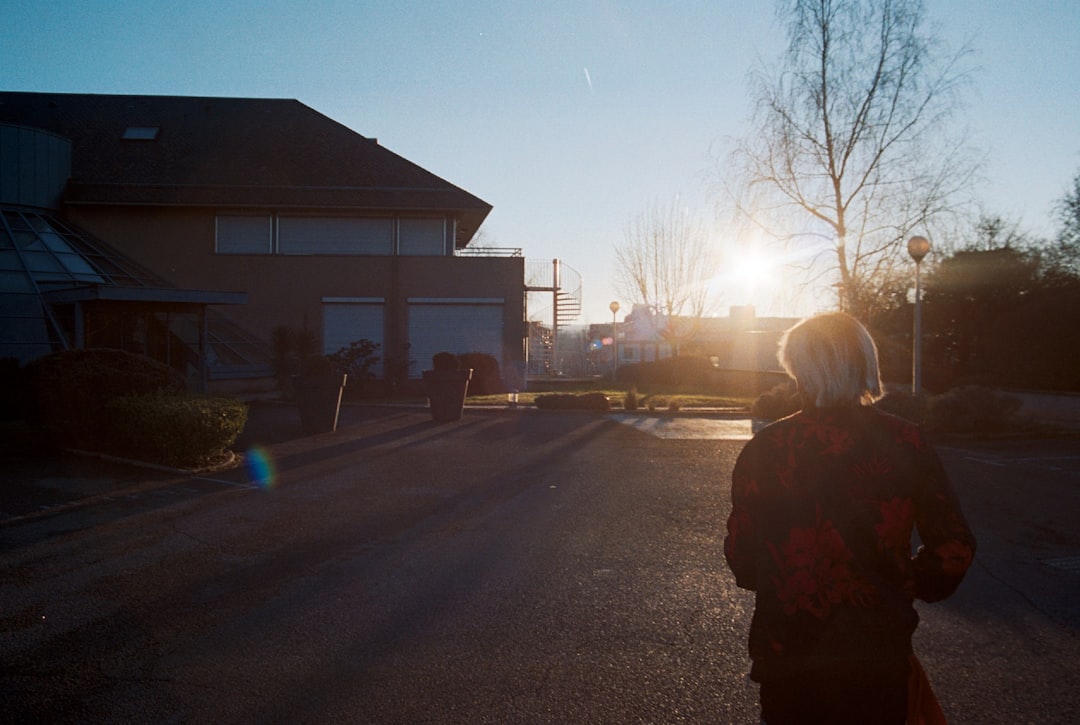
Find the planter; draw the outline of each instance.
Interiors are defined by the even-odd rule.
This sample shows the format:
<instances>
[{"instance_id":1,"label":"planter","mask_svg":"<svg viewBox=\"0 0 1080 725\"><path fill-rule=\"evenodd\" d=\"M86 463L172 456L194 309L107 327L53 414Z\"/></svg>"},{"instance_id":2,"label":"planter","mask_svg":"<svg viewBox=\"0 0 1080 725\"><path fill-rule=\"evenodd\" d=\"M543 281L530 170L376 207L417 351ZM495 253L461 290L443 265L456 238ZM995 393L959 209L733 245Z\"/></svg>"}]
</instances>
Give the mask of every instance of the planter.
<instances>
[{"instance_id":1,"label":"planter","mask_svg":"<svg viewBox=\"0 0 1080 725\"><path fill-rule=\"evenodd\" d=\"M342 394L347 378L346 374L305 374L293 376L295 395L304 432L308 434L332 432L336 430Z\"/></svg>"},{"instance_id":2,"label":"planter","mask_svg":"<svg viewBox=\"0 0 1080 725\"><path fill-rule=\"evenodd\" d=\"M459 369L455 370L426 370L422 372L426 396L428 397L432 418L436 422L449 422L461 419L469 381L472 376L472 369Z\"/></svg>"}]
</instances>

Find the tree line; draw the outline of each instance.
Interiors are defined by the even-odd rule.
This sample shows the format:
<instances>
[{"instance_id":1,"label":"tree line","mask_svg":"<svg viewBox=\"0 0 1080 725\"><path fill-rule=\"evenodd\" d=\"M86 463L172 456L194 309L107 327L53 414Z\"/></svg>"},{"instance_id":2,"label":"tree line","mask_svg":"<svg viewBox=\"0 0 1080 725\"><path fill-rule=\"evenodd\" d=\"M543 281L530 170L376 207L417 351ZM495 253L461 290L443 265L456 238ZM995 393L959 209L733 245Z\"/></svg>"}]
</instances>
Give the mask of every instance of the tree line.
<instances>
[{"instance_id":1,"label":"tree line","mask_svg":"<svg viewBox=\"0 0 1080 725\"><path fill-rule=\"evenodd\" d=\"M801 285L835 290L834 307L851 313L876 329L890 373L910 376L912 264L904 248L914 233L935 239L935 254L927 260L924 305L925 383L939 387L974 382L1023 387L1080 390L1080 172L1058 205L1058 231L1052 239L1037 239L995 215L974 217L979 156L957 124L972 80L969 47L952 49L930 29L922 0L777 0L776 13L788 39L784 53L772 63L759 62L751 72L750 89L753 111L746 135L734 143L718 174L734 228L752 229L802 269ZM616 255L620 293L669 316L705 314L706 270L719 266L706 228L677 203L649 208L627 225Z\"/></svg>"}]
</instances>

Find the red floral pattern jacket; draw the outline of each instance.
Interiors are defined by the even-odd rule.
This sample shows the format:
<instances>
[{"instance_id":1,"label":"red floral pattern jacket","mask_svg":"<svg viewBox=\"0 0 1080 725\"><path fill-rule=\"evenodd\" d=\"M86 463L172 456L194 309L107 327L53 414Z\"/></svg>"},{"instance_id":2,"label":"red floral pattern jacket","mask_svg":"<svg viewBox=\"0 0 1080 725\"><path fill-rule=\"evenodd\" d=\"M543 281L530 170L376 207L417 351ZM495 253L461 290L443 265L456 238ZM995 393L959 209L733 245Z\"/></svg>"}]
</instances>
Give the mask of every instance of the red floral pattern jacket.
<instances>
[{"instance_id":1,"label":"red floral pattern jacket","mask_svg":"<svg viewBox=\"0 0 1080 725\"><path fill-rule=\"evenodd\" d=\"M744 448L733 471L732 504L724 546L726 558L739 586L756 592L756 604L750 631L751 678L760 681L843 663L906 661L918 618L912 602L917 598L933 602L953 593L974 557L975 542L938 456L914 424L868 407L805 410L762 429ZM912 556L912 535L916 527L922 544Z\"/></svg>"}]
</instances>

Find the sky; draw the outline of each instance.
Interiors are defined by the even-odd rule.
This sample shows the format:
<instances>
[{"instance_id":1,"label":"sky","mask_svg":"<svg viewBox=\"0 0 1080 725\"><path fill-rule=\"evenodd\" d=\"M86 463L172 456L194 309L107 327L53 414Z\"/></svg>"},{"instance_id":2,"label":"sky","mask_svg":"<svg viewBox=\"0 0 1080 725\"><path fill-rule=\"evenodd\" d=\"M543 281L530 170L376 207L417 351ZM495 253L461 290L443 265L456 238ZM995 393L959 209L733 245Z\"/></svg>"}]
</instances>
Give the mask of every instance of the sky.
<instances>
[{"instance_id":1,"label":"sky","mask_svg":"<svg viewBox=\"0 0 1080 725\"><path fill-rule=\"evenodd\" d=\"M708 215L714 205L717 174L732 140L746 133L750 102L746 75L757 60L774 61L785 43L770 3L727 0L645 1L589 0L538 2L288 0L54 0L46 3L0 0L0 90L17 91L294 98L494 205L482 231L487 246L520 248L528 260L560 259L583 277L583 323L610 321L609 302L620 299L615 286L615 252L630 221L649 207L675 199ZM1053 208L1080 167L1080 3L1057 0L928 0L927 19L952 48L970 44L974 83L961 119L986 157L979 197L984 208L1039 236L1054 233ZM793 302L766 290L730 287L719 296L718 305L756 304L759 314L797 315L812 312L805 300Z\"/></svg>"}]
</instances>

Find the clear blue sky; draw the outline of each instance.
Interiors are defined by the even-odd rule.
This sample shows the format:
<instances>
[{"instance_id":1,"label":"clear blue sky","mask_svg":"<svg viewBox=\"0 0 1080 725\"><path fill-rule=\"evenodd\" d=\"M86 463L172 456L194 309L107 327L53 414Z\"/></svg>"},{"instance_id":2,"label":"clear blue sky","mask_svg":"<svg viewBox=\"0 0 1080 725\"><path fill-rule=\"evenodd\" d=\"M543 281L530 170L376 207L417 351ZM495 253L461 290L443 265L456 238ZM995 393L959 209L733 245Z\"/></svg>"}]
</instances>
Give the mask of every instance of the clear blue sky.
<instances>
[{"instance_id":1,"label":"clear blue sky","mask_svg":"<svg viewBox=\"0 0 1080 725\"><path fill-rule=\"evenodd\" d=\"M613 250L627 222L649 204L679 194L705 211L710 201L706 187L729 138L741 134L747 113L746 74L756 56L772 59L783 46L770 3L727 0L668 2L577 0L566 2L368 2L357 0L173 0L167 3L142 0L0 0L0 90L295 98L493 204L485 229L491 244L522 248L529 259L561 258L585 277L585 321L609 321L608 302L617 297L612 283ZM1080 3L1057 0L929 0L929 18L953 46L970 39L978 69L966 119L989 158L981 196L988 211L1020 222L1023 229L1049 235L1051 208L1080 166ZM757 299L761 313L792 313Z\"/></svg>"}]
</instances>

